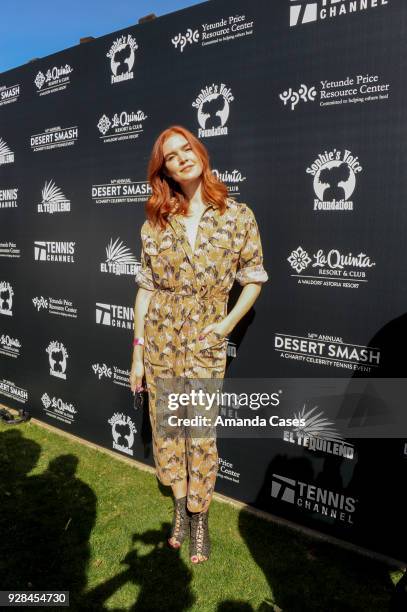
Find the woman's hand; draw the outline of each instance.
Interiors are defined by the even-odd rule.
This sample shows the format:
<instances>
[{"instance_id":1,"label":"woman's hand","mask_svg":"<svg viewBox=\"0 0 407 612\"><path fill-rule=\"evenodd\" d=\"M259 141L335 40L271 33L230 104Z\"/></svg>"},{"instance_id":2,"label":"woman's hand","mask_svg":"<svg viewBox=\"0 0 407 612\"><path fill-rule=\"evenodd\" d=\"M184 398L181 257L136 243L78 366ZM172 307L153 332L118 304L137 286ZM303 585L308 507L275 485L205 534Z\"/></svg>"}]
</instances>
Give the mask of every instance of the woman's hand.
<instances>
[{"instance_id":1,"label":"woman's hand","mask_svg":"<svg viewBox=\"0 0 407 612\"><path fill-rule=\"evenodd\" d=\"M206 336L206 335L212 331L214 331L219 334L223 337L225 337L230 334L233 328L226 316L226 318L217 323L210 324L203 329L199 334L199 340L203 340Z\"/></svg>"},{"instance_id":2,"label":"woman's hand","mask_svg":"<svg viewBox=\"0 0 407 612\"><path fill-rule=\"evenodd\" d=\"M133 393L144 390L142 385L142 381L144 374L144 364L142 360L133 360L129 379L131 390Z\"/></svg>"}]
</instances>

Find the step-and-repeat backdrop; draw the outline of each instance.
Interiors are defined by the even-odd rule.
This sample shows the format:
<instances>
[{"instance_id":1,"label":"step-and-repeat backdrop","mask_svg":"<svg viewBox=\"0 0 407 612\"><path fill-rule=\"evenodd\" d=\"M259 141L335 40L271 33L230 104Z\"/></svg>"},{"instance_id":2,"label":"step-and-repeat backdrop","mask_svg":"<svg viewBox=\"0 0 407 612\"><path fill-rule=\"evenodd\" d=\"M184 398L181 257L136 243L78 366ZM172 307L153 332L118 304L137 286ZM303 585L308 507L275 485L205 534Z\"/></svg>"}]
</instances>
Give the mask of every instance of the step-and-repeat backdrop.
<instances>
[{"instance_id":1,"label":"step-and-repeat backdrop","mask_svg":"<svg viewBox=\"0 0 407 612\"><path fill-rule=\"evenodd\" d=\"M153 465L148 415L134 412L128 378L131 364L136 271L140 256L140 232L150 191L145 172L156 135L171 124L182 124L198 136L209 150L213 171L228 187L231 196L253 208L262 236L265 266L270 276L255 306L229 337L227 377L405 377L406 302L405 257L407 227L406 184L407 86L407 4L402 0L214 0L111 34L0 74L0 400L11 407L26 406L34 417L124 455ZM306 444L289 434L277 439L219 439L220 467L216 490L264 510L400 559L406 558L403 504L407 461L405 439L347 440L342 446ZM241 287L233 288L229 306L234 304Z\"/></svg>"}]
</instances>

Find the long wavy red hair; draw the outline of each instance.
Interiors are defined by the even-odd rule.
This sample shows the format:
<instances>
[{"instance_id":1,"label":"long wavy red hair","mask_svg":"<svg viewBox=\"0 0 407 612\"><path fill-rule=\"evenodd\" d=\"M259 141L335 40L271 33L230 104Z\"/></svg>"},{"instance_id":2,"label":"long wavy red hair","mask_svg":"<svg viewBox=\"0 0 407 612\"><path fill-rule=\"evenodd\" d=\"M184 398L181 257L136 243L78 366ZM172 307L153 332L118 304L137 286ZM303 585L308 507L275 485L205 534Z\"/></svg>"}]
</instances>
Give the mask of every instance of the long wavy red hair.
<instances>
[{"instance_id":1,"label":"long wavy red hair","mask_svg":"<svg viewBox=\"0 0 407 612\"><path fill-rule=\"evenodd\" d=\"M208 151L198 138L193 135L189 130L179 125L173 125L161 132L154 143L148 167L148 180L152 189L152 194L146 203L146 216L153 225L164 229L166 225L168 214L173 213L185 214L188 210L189 203L179 184L164 173L164 164L163 145L167 138L175 133L180 134L188 141L195 154L200 158L203 168L201 179L201 189L203 201L215 205L220 211L222 215L225 210L228 191L226 185L216 178L211 170Z\"/></svg>"}]
</instances>

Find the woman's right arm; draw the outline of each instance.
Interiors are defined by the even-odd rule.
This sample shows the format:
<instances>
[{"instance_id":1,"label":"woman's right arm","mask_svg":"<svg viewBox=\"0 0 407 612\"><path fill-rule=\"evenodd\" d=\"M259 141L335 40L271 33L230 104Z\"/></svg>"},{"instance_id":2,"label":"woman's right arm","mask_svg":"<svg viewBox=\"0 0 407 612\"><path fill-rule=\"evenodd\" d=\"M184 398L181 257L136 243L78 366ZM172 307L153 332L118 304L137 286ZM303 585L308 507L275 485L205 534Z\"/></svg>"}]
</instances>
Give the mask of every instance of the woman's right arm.
<instances>
[{"instance_id":1,"label":"woman's right arm","mask_svg":"<svg viewBox=\"0 0 407 612\"><path fill-rule=\"evenodd\" d=\"M153 293L153 291L140 287L137 292L135 301L134 312L134 337L144 337L144 318L147 312ZM132 392L135 392L137 386L141 387L144 374L144 362L143 358L144 354L144 345L137 345L133 347L133 354L130 378L130 384Z\"/></svg>"}]
</instances>

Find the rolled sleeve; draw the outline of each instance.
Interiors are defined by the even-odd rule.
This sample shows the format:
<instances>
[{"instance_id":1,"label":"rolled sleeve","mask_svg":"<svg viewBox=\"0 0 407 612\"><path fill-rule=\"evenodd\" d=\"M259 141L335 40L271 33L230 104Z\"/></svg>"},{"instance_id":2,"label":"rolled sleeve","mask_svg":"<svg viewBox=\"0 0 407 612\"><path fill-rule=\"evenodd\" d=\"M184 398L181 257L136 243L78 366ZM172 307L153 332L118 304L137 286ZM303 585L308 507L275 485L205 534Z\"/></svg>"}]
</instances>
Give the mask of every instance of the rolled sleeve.
<instances>
[{"instance_id":1,"label":"rolled sleeve","mask_svg":"<svg viewBox=\"0 0 407 612\"><path fill-rule=\"evenodd\" d=\"M146 237L142 227L141 236L141 240L142 246L141 251L140 264L136 267L135 280L136 284L141 288L149 290L154 290L155 288L153 280L153 275L152 271L150 258L145 249L145 239Z\"/></svg>"},{"instance_id":2,"label":"rolled sleeve","mask_svg":"<svg viewBox=\"0 0 407 612\"><path fill-rule=\"evenodd\" d=\"M246 206L247 223L246 226L246 236L240 254L238 265L238 270L236 274L236 281L243 286L250 283L264 283L270 278L263 266L263 253L260 235L257 223L253 212L250 208Z\"/></svg>"}]
</instances>

